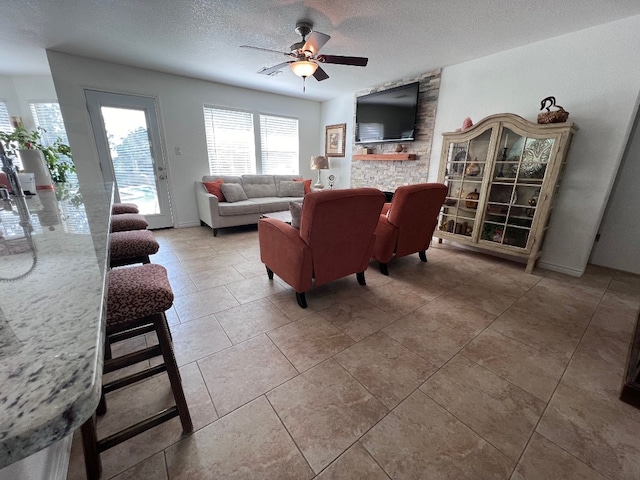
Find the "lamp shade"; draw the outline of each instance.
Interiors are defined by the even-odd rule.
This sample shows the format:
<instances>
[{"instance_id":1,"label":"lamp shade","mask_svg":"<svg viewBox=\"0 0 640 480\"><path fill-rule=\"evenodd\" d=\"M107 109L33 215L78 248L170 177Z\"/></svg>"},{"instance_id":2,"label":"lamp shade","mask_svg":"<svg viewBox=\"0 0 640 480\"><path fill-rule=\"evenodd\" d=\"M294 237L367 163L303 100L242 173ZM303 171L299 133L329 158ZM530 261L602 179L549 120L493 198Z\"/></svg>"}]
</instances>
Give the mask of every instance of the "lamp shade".
<instances>
[{"instance_id":1,"label":"lamp shade","mask_svg":"<svg viewBox=\"0 0 640 480\"><path fill-rule=\"evenodd\" d=\"M314 74L318 66L316 63L304 60L300 60L289 64L293 72L297 75L304 78Z\"/></svg>"},{"instance_id":2,"label":"lamp shade","mask_svg":"<svg viewBox=\"0 0 640 480\"><path fill-rule=\"evenodd\" d=\"M310 169L315 170L329 169L329 163L327 157L323 156L312 156L311 159Z\"/></svg>"}]
</instances>

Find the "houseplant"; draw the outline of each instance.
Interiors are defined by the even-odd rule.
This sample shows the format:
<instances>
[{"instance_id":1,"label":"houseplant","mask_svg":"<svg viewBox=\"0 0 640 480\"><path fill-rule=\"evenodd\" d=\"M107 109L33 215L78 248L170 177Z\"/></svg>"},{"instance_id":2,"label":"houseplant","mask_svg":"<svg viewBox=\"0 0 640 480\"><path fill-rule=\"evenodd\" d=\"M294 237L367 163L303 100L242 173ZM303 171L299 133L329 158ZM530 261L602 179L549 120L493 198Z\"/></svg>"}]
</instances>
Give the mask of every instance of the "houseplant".
<instances>
[{"instance_id":1,"label":"houseplant","mask_svg":"<svg viewBox=\"0 0 640 480\"><path fill-rule=\"evenodd\" d=\"M75 168L71 160L72 156L70 147L59 137L50 145L44 145L42 142L42 135L47 131L40 127L30 131L20 125L12 132L0 132L0 141L2 141L8 154L16 156L18 151L25 150L29 151L38 150L42 152L52 179L56 183L63 183L67 181L67 174L75 172ZM60 154L65 155L69 159L60 158Z\"/></svg>"}]
</instances>

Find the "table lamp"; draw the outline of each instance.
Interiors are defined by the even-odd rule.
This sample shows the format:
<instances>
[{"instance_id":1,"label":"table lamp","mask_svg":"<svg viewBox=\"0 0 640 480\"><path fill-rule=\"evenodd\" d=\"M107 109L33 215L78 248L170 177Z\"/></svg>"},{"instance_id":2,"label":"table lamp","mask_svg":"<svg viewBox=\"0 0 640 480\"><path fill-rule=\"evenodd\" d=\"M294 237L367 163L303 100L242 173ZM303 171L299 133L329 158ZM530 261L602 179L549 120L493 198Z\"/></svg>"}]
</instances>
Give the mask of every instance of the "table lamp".
<instances>
[{"instance_id":1,"label":"table lamp","mask_svg":"<svg viewBox=\"0 0 640 480\"><path fill-rule=\"evenodd\" d=\"M325 169L329 169L329 163L327 157L323 156L311 156L311 163L310 168L313 170L318 170L318 180L314 187L315 189L320 190L324 188L324 186L321 181L321 170Z\"/></svg>"}]
</instances>

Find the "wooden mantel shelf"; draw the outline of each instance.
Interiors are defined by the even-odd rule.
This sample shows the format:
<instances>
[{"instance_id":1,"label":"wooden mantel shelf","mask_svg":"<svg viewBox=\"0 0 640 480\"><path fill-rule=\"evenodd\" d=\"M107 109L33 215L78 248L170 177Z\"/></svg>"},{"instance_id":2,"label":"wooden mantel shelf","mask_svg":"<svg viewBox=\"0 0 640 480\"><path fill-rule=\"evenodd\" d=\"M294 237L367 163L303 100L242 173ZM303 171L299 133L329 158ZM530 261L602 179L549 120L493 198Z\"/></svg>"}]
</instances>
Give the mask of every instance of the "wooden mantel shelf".
<instances>
[{"instance_id":1,"label":"wooden mantel shelf","mask_svg":"<svg viewBox=\"0 0 640 480\"><path fill-rule=\"evenodd\" d=\"M400 153L396 154L365 154L353 155L353 160L366 160L391 161L414 160L418 159L416 154Z\"/></svg>"}]
</instances>

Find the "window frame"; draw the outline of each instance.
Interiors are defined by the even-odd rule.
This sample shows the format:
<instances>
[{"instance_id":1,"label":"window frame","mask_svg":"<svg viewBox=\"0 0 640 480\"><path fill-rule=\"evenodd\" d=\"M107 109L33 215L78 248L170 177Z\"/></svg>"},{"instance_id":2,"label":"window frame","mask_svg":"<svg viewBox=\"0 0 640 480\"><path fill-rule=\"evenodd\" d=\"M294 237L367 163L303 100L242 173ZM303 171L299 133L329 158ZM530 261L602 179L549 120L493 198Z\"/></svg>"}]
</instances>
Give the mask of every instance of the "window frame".
<instances>
[{"instance_id":1,"label":"window frame","mask_svg":"<svg viewBox=\"0 0 640 480\"><path fill-rule=\"evenodd\" d=\"M295 173L284 173L282 174L300 175L300 121L298 117L229 107L210 104L203 104L203 117L209 170L209 174L213 176L218 175L242 175L249 172L234 171L233 167L229 173L228 168L216 168L212 160L212 153L210 148L214 142L209 138L216 133L211 131L207 120L208 110L217 111L235 112L241 114L250 116L253 129L252 144L253 156L249 159L252 163L250 174L264 174L265 155L274 150L266 148L263 139L262 117L295 121L296 123L296 158L295 162L291 161L287 165L291 171L295 166ZM270 175L282 173L267 173Z\"/></svg>"}]
</instances>

